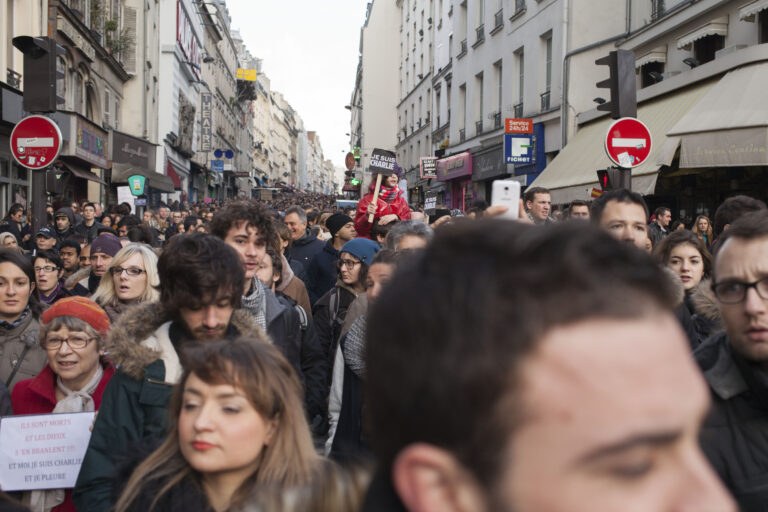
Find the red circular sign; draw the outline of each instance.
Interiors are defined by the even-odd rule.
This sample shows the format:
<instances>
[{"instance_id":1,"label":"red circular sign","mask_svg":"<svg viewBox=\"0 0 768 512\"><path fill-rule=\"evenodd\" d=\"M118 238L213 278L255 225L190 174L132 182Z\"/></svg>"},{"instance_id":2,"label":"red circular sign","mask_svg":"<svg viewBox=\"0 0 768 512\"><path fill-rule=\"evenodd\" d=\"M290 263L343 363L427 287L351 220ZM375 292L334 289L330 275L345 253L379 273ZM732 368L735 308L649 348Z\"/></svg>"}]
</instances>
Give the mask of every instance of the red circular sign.
<instances>
[{"instance_id":1,"label":"red circular sign","mask_svg":"<svg viewBox=\"0 0 768 512\"><path fill-rule=\"evenodd\" d=\"M356 163L354 156L352 152L348 152L345 158L345 164L346 168L350 171L354 170Z\"/></svg>"},{"instance_id":2,"label":"red circular sign","mask_svg":"<svg viewBox=\"0 0 768 512\"><path fill-rule=\"evenodd\" d=\"M32 115L23 119L16 125L11 133L10 141L11 151L15 160L22 166L32 169L42 169L52 164L58 156L62 147L62 136L57 124L49 118L38 115Z\"/></svg>"},{"instance_id":3,"label":"red circular sign","mask_svg":"<svg viewBox=\"0 0 768 512\"><path fill-rule=\"evenodd\" d=\"M620 167L629 168L638 166L645 162L650 154L652 143L651 133L645 124L634 118L621 118L612 123L607 132L605 140L605 150L611 160Z\"/></svg>"}]
</instances>

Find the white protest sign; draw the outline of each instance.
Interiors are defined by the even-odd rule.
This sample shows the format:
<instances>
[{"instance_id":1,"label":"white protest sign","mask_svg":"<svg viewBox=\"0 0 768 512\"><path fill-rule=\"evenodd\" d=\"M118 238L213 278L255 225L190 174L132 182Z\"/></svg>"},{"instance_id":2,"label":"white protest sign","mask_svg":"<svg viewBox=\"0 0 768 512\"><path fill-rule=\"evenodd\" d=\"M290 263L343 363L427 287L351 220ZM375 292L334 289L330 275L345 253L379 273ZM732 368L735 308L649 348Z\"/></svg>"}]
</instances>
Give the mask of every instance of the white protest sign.
<instances>
[{"instance_id":1,"label":"white protest sign","mask_svg":"<svg viewBox=\"0 0 768 512\"><path fill-rule=\"evenodd\" d=\"M0 488L5 491L73 488L91 435L90 428L94 418L94 412L10 416L0 419Z\"/></svg>"},{"instance_id":2,"label":"white protest sign","mask_svg":"<svg viewBox=\"0 0 768 512\"><path fill-rule=\"evenodd\" d=\"M130 186L118 186L117 189L117 195L118 205L124 202L130 205L131 209L131 213L135 213L135 208L134 197L130 190Z\"/></svg>"}]
</instances>

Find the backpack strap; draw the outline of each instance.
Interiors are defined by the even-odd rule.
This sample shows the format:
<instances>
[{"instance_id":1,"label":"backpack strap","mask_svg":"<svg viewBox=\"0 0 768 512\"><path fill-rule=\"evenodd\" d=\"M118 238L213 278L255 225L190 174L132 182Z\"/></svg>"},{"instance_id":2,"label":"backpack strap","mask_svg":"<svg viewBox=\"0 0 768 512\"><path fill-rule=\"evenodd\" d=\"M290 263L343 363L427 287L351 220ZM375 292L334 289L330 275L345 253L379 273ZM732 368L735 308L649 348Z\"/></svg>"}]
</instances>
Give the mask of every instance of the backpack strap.
<instances>
[{"instance_id":1,"label":"backpack strap","mask_svg":"<svg viewBox=\"0 0 768 512\"><path fill-rule=\"evenodd\" d=\"M20 368L23 361L26 355L30 348L30 346L26 345L23 350L17 362L12 371L5 384L7 388L10 388L10 384L13 379Z\"/></svg>"},{"instance_id":2,"label":"backpack strap","mask_svg":"<svg viewBox=\"0 0 768 512\"><path fill-rule=\"evenodd\" d=\"M307 330L308 326L308 317L306 311L299 305L295 303L294 308L298 315L300 320L301 330L303 331Z\"/></svg>"}]
</instances>

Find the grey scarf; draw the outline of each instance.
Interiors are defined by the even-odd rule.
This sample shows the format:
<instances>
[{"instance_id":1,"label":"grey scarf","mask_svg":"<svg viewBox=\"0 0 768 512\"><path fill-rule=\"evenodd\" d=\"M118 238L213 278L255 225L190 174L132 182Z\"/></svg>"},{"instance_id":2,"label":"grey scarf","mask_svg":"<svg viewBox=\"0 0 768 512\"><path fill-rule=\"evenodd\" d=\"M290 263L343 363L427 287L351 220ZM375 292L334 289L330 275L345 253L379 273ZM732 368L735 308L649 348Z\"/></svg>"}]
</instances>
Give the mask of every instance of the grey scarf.
<instances>
[{"instance_id":1,"label":"grey scarf","mask_svg":"<svg viewBox=\"0 0 768 512\"><path fill-rule=\"evenodd\" d=\"M241 307L250 313L254 317L257 324L264 329L266 329L266 318L265 314L266 308L266 295L262 286L264 286L258 278L255 275L252 279L252 291L250 295L244 295L241 300Z\"/></svg>"},{"instance_id":2,"label":"grey scarf","mask_svg":"<svg viewBox=\"0 0 768 512\"><path fill-rule=\"evenodd\" d=\"M346 365L363 381L366 376L366 366L364 358L365 349L366 315L362 315L355 320L346 336L345 342L342 347L342 351Z\"/></svg>"}]
</instances>

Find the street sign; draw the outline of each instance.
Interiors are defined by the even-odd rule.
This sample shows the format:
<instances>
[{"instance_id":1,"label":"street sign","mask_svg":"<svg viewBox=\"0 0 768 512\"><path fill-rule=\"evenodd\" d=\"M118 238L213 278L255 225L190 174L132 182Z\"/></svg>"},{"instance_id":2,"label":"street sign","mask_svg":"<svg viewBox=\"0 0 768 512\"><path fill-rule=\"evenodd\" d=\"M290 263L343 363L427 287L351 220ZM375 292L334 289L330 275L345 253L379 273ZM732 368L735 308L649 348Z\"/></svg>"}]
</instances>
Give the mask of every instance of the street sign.
<instances>
[{"instance_id":1,"label":"street sign","mask_svg":"<svg viewBox=\"0 0 768 512\"><path fill-rule=\"evenodd\" d=\"M128 178L128 181L131 193L135 196L139 196L144 194L145 186L145 176L139 175L133 175Z\"/></svg>"},{"instance_id":2,"label":"street sign","mask_svg":"<svg viewBox=\"0 0 768 512\"><path fill-rule=\"evenodd\" d=\"M222 160L212 160L211 163L211 167L212 171L222 173L224 170L224 161Z\"/></svg>"},{"instance_id":3,"label":"street sign","mask_svg":"<svg viewBox=\"0 0 768 512\"><path fill-rule=\"evenodd\" d=\"M356 162L354 155L352 152L348 152L345 158L345 165L348 171L352 171L355 168Z\"/></svg>"},{"instance_id":4,"label":"street sign","mask_svg":"<svg viewBox=\"0 0 768 512\"><path fill-rule=\"evenodd\" d=\"M429 179L436 178L437 157L420 157L420 177L423 179Z\"/></svg>"},{"instance_id":5,"label":"street sign","mask_svg":"<svg viewBox=\"0 0 768 512\"><path fill-rule=\"evenodd\" d=\"M533 132L533 120L531 119L505 118L505 133L520 134L529 134Z\"/></svg>"},{"instance_id":6,"label":"street sign","mask_svg":"<svg viewBox=\"0 0 768 512\"><path fill-rule=\"evenodd\" d=\"M621 118L612 123L608 129L605 140L605 149L608 156L615 164L623 168L630 168L638 166L645 162L650 154L652 143L651 133L645 124L634 118Z\"/></svg>"},{"instance_id":7,"label":"street sign","mask_svg":"<svg viewBox=\"0 0 768 512\"><path fill-rule=\"evenodd\" d=\"M530 164L535 162L534 147L534 138L532 134L504 134L504 141L505 163L510 164Z\"/></svg>"},{"instance_id":8,"label":"street sign","mask_svg":"<svg viewBox=\"0 0 768 512\"><path fill-rule=\"evenodd\" d=\"M11 133L10 144L13 157L20 165L32 169L42 169L52 164L58 156L62 148L62 134L57 124L49 118L38 115L32 115L23 119L16 125Z\"/></svg>"}]
</instances>

